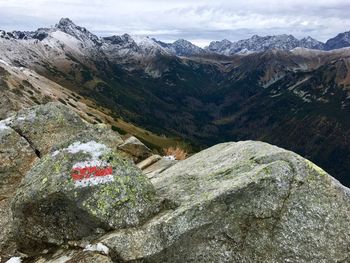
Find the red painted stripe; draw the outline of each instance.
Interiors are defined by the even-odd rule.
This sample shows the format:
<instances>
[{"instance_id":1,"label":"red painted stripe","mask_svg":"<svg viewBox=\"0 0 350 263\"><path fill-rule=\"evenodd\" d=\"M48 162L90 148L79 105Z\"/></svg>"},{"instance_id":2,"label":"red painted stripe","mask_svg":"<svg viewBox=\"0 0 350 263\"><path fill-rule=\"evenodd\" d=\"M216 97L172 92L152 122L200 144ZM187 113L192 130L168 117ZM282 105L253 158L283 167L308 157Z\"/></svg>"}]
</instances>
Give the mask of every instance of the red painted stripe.
<instances>
[{"instance_id":1,"label":"red painted stripe","mask_svg":"<svg viewBox=\"0 0 350 263\"><path fill-rule=\"evenodd\" d=\"M81 180L85 178L89 178L94 177L111 175L113 172L113 168L110 166L102 168L95 166L91 167L77 167L72 169L72 173L71 176L73 179L74 180Z\"/></svg>"}]
</instances>

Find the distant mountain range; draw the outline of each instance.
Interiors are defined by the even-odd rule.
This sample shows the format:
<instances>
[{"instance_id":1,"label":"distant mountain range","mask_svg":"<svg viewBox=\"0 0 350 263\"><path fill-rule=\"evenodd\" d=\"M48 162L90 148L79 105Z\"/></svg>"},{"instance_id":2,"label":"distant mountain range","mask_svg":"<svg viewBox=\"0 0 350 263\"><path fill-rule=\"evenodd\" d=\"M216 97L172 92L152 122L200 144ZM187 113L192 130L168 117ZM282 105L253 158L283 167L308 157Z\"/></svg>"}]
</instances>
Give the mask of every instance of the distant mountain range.
<instances>
[{"instance_id":1,"label":"distant mountain range","mask_svg":"<svg viewBox=\"0 0 350 263\"><path fill-rule=\"evenodd\" d=\"M60 30L81 40L88 40L96 45L101 46L108 44L116 45L122 48L134 45L134 49L139 51L143 50L151 53L158 52L167 52L179 56L194 56L214 53L223 55L244 54L252 52L259 52L271 49L290 50L300 47L303 48L328 51L350 46L350 31L338 34L336 37L330 39L324 43L317 40L309 36L299 40L292 35L259 36L255 35L248 39L240 40L236 42L232 42L226 39L219 41L214 41L210 43L208 47L201 48L184 39L180 39L172 43L165 43L149 37L133 37L127 34L120 36L115 36L99 38L88 31L84 28L76 25L69 18L62 18L54 28L41 28L33 32L25 32L19 31L7 32L0 30L0 37L7 39L17 39L22 40L36 39L41 41L47 37L56 30Z\"/></svg>"},{"instance_id":2,"label":"distant mountain range","mask_svg":"<svg viewBox=\"0 0 350 263\"><path fill-rule=\"evenodd\" d=\"M259 37L255 36L249 39L233 42L226 40L211 43L208 48L202 49L185 40L166 43L147 37L139 37L126 34L120 36L98 37L84 28L74 24L71 20L64 18L53 28L41 28L33 32L0 32L0 119L7 118L11 113L21 108L50 101L59 101L75 110L85 119L91 122L105 122L120 131L135 132L151 146L161 147L168 144L168 136L174 143L180 140L190 143L195 150L221 142L251 139L265 141L292 150L313 161L339 179L344 184L350 186L350 49L349 32L343 33L323 43L309 37L300 40L288 35Z\"/></svg>"}]
</instances>

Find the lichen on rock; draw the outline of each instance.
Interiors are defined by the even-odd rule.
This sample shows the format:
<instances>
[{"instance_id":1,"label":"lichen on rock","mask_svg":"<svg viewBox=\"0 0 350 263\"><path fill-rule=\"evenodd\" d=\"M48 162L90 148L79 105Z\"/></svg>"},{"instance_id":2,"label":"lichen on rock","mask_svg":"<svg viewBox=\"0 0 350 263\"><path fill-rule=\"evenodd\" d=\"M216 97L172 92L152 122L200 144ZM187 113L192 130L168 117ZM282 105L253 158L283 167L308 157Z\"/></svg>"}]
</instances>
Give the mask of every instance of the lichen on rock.
<instances>
[{"instance_id":1,"label":"lichen on rock","mask_svg":"<svg viewBox=\"0 0 350 263\"><path fill-rule=\"evenodd\" d=\"M13 200L12 208L18 230L18 239L27 242L24 247L32 241L58 244L62 244L70 240L76 240L96 236L102 232L114 229L136 226L158 211L158 201L153 187L145 176L127 159L122 157L105 145L94 141L85 143L75 142L66 148L45 156L34 166L24 179ZM108 177L112 180L93 182L93 180Z\"/></svg>"},{"instance_id":2,"label":"lichen on rock","mask_svg":"<svg viewBox=\"0 0 350 263\"><path fill-rule=\"evenodd\" d=\"M341 185L320 168L296 154L265 143L248 141L244 142L219 144L178 163L161 173L155 175L151 180L156 189L158 195L176 205L161 215L152 219L140 228L121 230L106 235L98 240L109 247L112 254L119 255L114 260L126 262L144 261L149 262L346 262L350 260L348 250L350 242L350 191Z\"/></svg>"},{"instance_id":3,"label":"lichen on rock","mask_svg":"<svg viewBox=\"0 0 350 263\"><path fill-rule=\"evenodd\" d=\"M6 229L1 232L0 245L10 251L19 251L26 254L35 262L51 262L55 260L70 260L74 262L179 262L350 262L349 250L350 240L350 191L316 165L294 153L265 143L251 141L219 144L196 154L183 161L173 161L155 156L138 165L144 169L142 173L125 154L127 147L119 135L102 126L93 126L80 120L66 108L55 104L49 104L31 109L0 123L0 145L5 146L0 152L2 170L0 176L6 180L15 179L15 183L0 190L17 188L11 204L11 211L7 212L8 206L7 198L0 206L0 213L7 218L12 216L15 221L0 222ZM137 151L141 143L133 139L127 143L136 144ZM8 252L8 258L19 254ZM27 169L30 170L18 186ZM16 180L16 172L21 174Z\"/></svg>"}]
</instances>

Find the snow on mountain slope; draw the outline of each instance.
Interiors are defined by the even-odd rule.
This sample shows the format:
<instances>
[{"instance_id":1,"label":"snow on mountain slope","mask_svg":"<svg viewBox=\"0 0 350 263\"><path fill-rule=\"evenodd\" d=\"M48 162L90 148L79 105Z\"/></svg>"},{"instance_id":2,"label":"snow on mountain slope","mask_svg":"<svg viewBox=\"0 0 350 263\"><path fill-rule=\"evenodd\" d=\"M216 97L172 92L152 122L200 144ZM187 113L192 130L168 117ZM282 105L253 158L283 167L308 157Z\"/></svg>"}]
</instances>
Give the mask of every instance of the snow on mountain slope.
<instances>
[{"instance_id":1,"label":"snow on mountain slope","mask_svg":"<svg viewBox=\"0 0 350 263\"><path fill-rule=\"evenodd\" d=\"M167 71L169 66L164 58L177 56L182 57L194 57L212 56L218 54L229 56L236 54L240 56L246 56L256 52L276 49L283 50L293 50L298 47L323 50L324 44L310 37L299 40L290 35L267 36L263 37L255 35L248 39L232 42L227 40L212 42L205 50L184 39L180 39L172 43L165 43L150 37L125 35L105 37L101 38L93 34L83 27L77 26L69 18L62 18L53 28L41 28L32 32L15 31L11 32L0 31L0 58L7 63L17 66L23 66L41 71L48 70L53 70L58 67L68 73L77 69L83 70L84 66L94 68L97 63L100 67L104 67L104 63L112 63L120 65L128 71L143 71L151 76L155 77ZM342 41L347 38L342 36Z\"/></svg>"},{"instance_id":2,"label":"snow on mountain slope","mask_svg":"<svg viewBox=\"0 0 350 263\"><path fill-rule=\"evenodd\" d=\"M258 52L265 51L269 49L274 49L289 50L293 49L297 47L302 47L312 49L318 49L322 50L324 48L324 44L310 37L304 38L300 40L296 39L294 36L290 35L262 36L255 35L251 37L252 38L236 41L238 42L230 42L229 40L217 41L211 42L209 46L206 49L206 50L226 55L231 55L237 53L247 53L247 51L254 51Z\"/></svg>"},{"instance_id":3,"label":"snow on mountain slope","mask_svg":"<svg viewBox=\"0 0 350 263\"><path fill-rule=\"evenodd\" d=\"M48 34L44 39L40 40L31 38L21 39L0 37L0 53L2 59L15 64L23 66L36 63L40 64L44 61L58 62L58 61L67 59L66 54L69 53L76 54L79 56L86 56L91 55L91 51L88 47L89 42L84 42L71 35L68 34L56 28L48 29Z\"/></svg>"},{"instance_id":4,"label":"snow on mountain slope","mask_svg":"<svg viewBox=\"0 0 350 263\"><path fill-rule=\"evenodd\" d=\"M324 50L325 46L325 44L309 36L305 38L304 38L299 41L299 45L297 46L304 48L318 50Z\"/></svg>"},{"instance_id":5,"label":"snow on mountain slope","mask_svg":"<svg viewBox=\"0 0 350 263\"><path fill-rule=\"evenodd\" d=\"M160 51L164 49L153 39L147 36L139 36L135 35L131 37L137 45L143 50L147 52L151 52Z\"/></svg>"},{"instance_id":6,"label":"snow on mountain slope","mask_svg":"<svg viewBox=\"0 0 350 263\"><path fill-rule=\"evenodd\" d=\"M181 56L186 56L190 57L192 56L203 55L207 53L205 50L184 39L179 39L172 43L165 43L160 41L156 41L159 45L165 49L170 53L174 55Z\"/></svg>"},{"instance_id":7,"label":"snow on mountain slope","mask_svg":"<svg viewBox=\"0 0 350 263\"><path fill-rule=\"evenodd\" d=\"M69 18L62 18L59 22L55 27L61 31L67 33L67 34L72 36L84 43L90 45L88 46L93 46L97 45L98 46L102 45L102 43L101 39L87 30L86 28L75 25Z\"/></svg>"},{"instance_id":8,"label":"snow on mountain slope","mask_svg":"<svg viewBox=\"0 0 350 263\"><path fill-rule=\"evenodd\" d=\"M128 35L105 37L101 38L89 32L86 28L75 25L69 18L62 18L53 28L41 28L32 32L23 32L19 31L7 32L0 30L0 38L3 48L0 56L11 58L14 60L21 61L21 57L17 57L16 53L24 54L25 60L40 60L41 56L47 57L54 52L56 58L68 52L83 57L103 56L105 55L113 60L130 61L143 60L161 55L183 56L187 57L211 54L215 53L225 55L232 55L234 54L245 55L255 52L265 51L271 49L291 50L298 47L321 50L342 47L350 45L350 33L346 32L328 41L326 45L310 37L307 37L300 40L291 35L261 36L255 35L248 39L240 40L236 42L232 42L226 39L219 41L213 41L207 48L203 49L184 39L180 39L172 43L165 43L150 37Z\"/></svg>"}]
</instances>

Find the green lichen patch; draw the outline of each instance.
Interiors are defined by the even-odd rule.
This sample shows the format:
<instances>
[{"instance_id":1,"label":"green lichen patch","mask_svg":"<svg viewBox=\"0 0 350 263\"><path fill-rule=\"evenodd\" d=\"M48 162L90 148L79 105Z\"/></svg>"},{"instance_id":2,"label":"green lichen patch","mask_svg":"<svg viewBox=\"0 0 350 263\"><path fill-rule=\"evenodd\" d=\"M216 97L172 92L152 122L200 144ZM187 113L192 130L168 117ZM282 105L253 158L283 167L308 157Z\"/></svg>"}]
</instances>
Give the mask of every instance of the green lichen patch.
<instances>
[{"instance_id":1,"label":"green lichen patch","mask_svg":"<svg viewBox=\"0 0 350 263\"><path fill-rule=\"evenodd\" d=\"M310 161L306 159L305 160L305 161L307 165L307 167L311 170L315 172L319 175L322 176L326 176L327 174L324 170Z\"/></svg>"}]
</instances>

